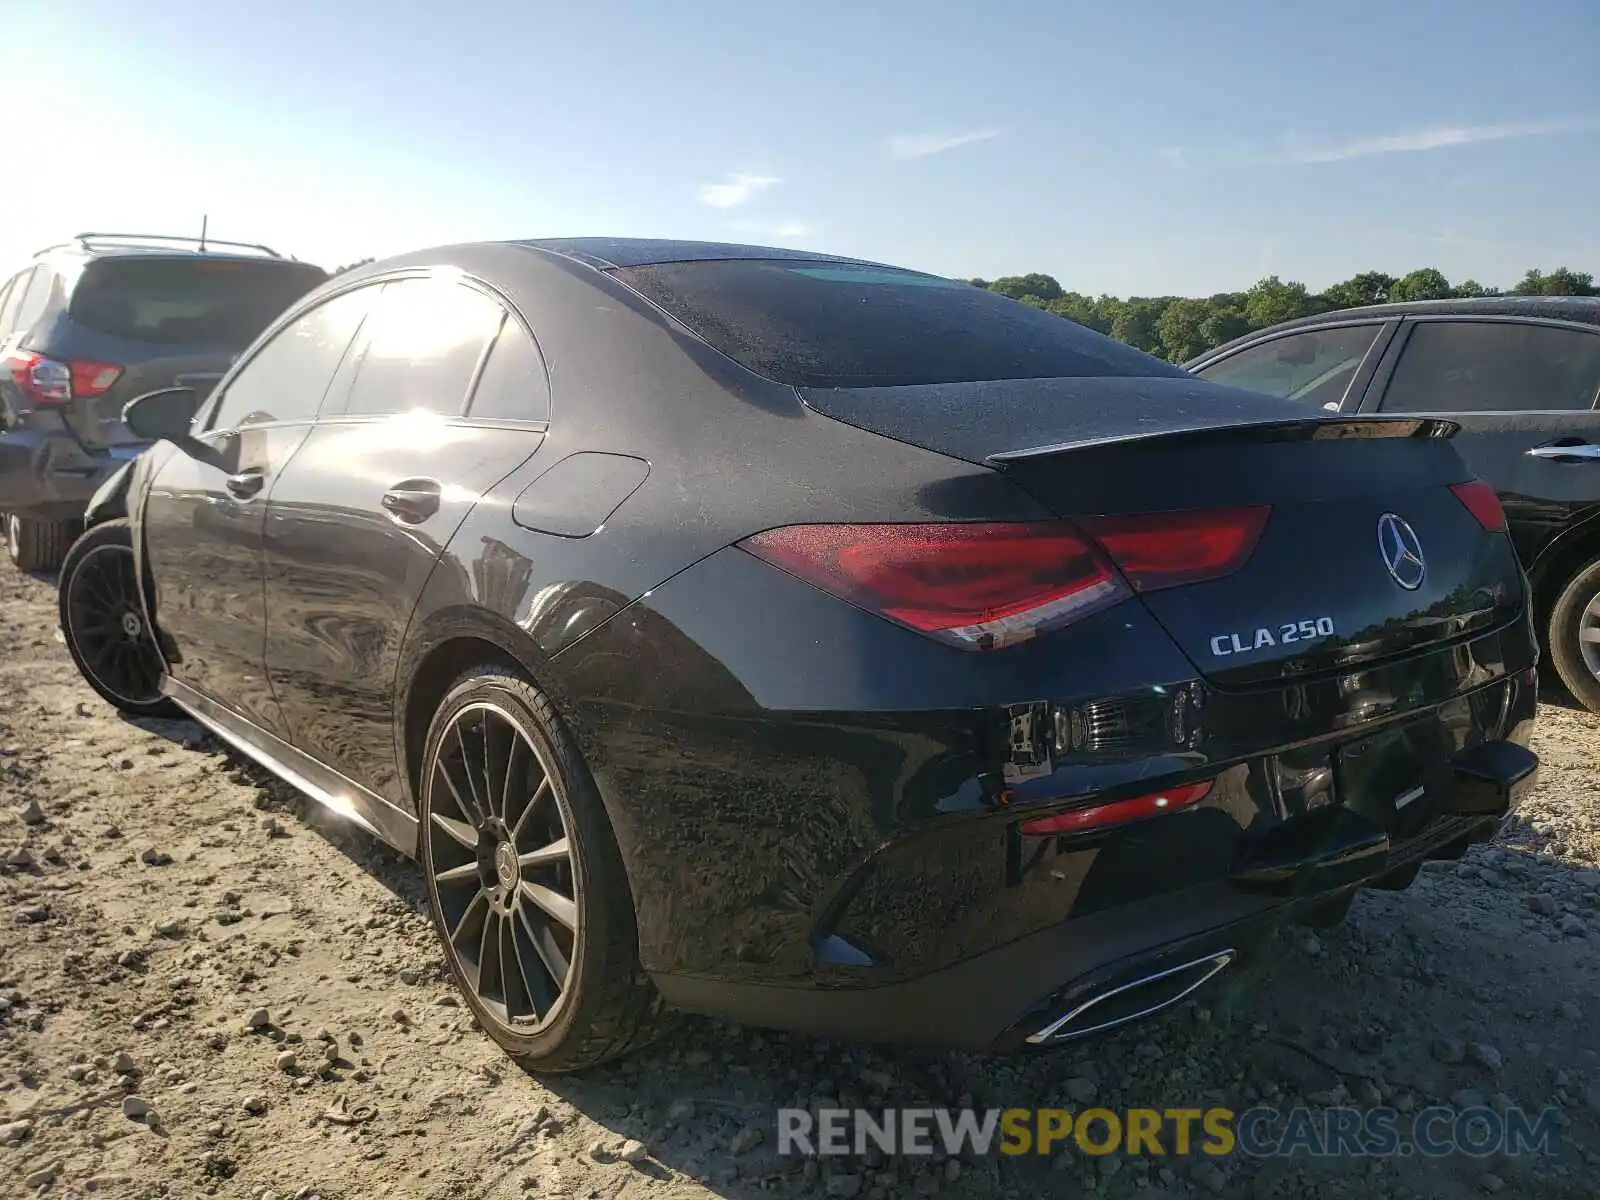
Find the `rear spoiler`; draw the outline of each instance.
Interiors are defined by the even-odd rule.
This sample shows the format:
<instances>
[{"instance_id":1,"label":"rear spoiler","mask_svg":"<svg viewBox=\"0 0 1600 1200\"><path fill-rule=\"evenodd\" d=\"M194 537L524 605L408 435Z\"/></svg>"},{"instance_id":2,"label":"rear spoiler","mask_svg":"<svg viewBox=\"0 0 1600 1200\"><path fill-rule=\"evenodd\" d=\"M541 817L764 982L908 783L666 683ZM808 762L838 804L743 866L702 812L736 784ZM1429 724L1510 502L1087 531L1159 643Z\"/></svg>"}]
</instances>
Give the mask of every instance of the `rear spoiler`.
<instances>
[{"instance_id":1,"label":"rear spoiler","mask_svg":"<svg viewBox=\"0 0 1600 1200\"><path fill-rule=\"evenodd\" d=\"M1089 450L1159 444L1163 449L1222 444L1293 442L1337 439L1452 438L1461 429L1458 423L1446 419L1376 416L1320 416L1283 421L1266 421L1160 429L1147 433L1132 433L1113 437L1053 443L995 453L987 456L983 462L998 467Z\"/></svg>"}]
</instances>

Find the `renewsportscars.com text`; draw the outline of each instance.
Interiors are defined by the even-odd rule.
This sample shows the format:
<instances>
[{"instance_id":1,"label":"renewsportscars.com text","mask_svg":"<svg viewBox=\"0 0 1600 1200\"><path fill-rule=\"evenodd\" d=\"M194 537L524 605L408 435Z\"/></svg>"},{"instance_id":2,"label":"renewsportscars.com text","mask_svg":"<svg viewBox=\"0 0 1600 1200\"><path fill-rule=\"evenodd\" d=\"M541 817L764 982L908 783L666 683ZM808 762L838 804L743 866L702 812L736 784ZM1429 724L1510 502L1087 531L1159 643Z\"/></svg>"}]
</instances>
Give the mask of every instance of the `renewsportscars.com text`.
<instances>
[{"instance_id":1,"label":"renewsportscars.com text","mask_svg":"<svg viewBox=\"0 0 1600 1200\"><path fill-rule=\"evenodd\" d=\"M1559 1115L1554 1108L1531 1114L1515 1107L1500 1113L1488 1107L1458 1109L1440 1106L1405 1114L1391 1108L1183 1108L1083 1109L893 1109L779 1109L777 1116L778 1153L803 1156L862 1155L874 1149L884 1154L923 1155L1053 1154L1067 1148L1089 1155L1224 1156L1236 1153L1254 1157L1329 1157L1554 1155L1559 1147Z\"/></svg>"}]
</instances>

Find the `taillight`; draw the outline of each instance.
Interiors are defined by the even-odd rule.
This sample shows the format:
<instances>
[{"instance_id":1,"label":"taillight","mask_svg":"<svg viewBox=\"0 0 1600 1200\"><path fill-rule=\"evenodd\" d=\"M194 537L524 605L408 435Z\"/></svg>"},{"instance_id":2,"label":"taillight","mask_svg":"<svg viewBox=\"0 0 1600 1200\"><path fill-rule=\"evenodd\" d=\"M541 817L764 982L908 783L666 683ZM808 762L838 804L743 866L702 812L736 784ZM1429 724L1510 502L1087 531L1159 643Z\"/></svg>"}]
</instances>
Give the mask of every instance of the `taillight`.
<instances>
[{"instance_id":1,"label":"taillight","mask_svg":"<svg viewBox=\"0 0 1600 1200\"><path fill-rule=\"evenodd\" d=\"M1506 528L1506 517L1499 497L1490 485L1480 480L1473 480L1468 482L1452 485L1450 489L1477 520L1484 529L1490 532L1499 532Z\"/></svg>"},{"instance_id":2,"label":"taillight","mask_svg":"<svg viewBox=\"0 0 1600 1200\"><path fill-rule=\"evenodd\" d=\"M91 398L103 394L113 386L122 373L123 368L119 365L90 361L78 360L68 363L71 374L72 394L77 397Z\"/></svg>"},{"instance_id":3,"label":"taillight","mask_svg":"<svg viewBox=\"0 0 1600 1200\"><path fill-rule=\"evenodd\" d=\"M1142 592L1221 578L1239 569L1253 552L1272 509L1268 506L1090 518L1081 522L1120 569L1134 589Z\"/></svg>"},{"instance_id":4,"label":"taillight","mask_svg":"<svg viewBox=\"0 0 1600 1200\"><path fill-rule=\"evenodd\" d=\"M1043 836L1085 832L1181 810L1198 804L1212 790L1211 780L1175 786L1160 792L1085 807L1021 823L1020 831L1026 835Z\"/></svg>"},{"instance_id":5,"label":"taillight","mask_svg":"<svg viewBox=\"0 0 1600 1200\"><path fill-rule=\"evenodd\" d=\"M124 369L119 365L83 360L63 362L33 352L17 350L5 356L4 367L26 399L36 406L57 407L69 404L74 397L88 398L104 394L116 381Z\"/></svg>"},{"instance_id":6,"label":"taillight","mask_svg":"<svg viewBox=\"0 0 1600 1200\"><path fill-rule=\"evenodd\" d=\"M1065 522L1026 523L807 525L782 527L758 534L740 544L751 553L851 603L966 649L987 650L1013 645L1130 596L1128 587L1090 540Z\"/></svg>"}]
</instances>

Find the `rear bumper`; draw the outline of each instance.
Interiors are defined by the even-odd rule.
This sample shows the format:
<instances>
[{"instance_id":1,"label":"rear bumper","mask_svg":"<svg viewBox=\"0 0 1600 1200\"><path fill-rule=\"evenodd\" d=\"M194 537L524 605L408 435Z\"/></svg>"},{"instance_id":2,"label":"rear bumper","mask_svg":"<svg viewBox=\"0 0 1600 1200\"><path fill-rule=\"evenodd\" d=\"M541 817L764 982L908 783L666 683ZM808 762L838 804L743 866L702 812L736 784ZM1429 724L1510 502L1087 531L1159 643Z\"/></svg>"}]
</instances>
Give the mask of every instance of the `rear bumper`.
<instances>
[{"instance_id":1,"label":"rear bumper","mask_svg":"<svg viewBox=\"0 0 1600 1200\"><path fill-rule=\"evenodd\" d=\"M1210 882L1064 922L927 975L883 986L786 987L670 975L653 977L664 999L674 1007L760 1026L784 1028L827 1037L936 1044L977 1051L1010 1052L1051 1046L1122 1023L1124 1018L1095 1009L1099 999L1125 999L1139 982L1166 977L1173 984L1150 1000L1121 1007L1127 1019L1149 1015L1188 994L1187 978L1199 985L1257 949L1279 928L1313 906L1321 907L1366 884L1411 871L1425 859L1456 858L1469 843L1487 840L1536 782L1535 760L1522 746L1492 742L1506 771L1486 780L1481 755L1472 755L1456 799L1464 812L1442 812L1423 834L1363 858L1363 868L1338 879L1309 863L1289 892L1261 892L1228 880ZM1063 1026L1070 1013L1083 1015Z\"/></svg>"},{"instance_id":2,"label":"rear bumper","mask_svg":"<svg viewBox=\"0 0 1600 1200\"><path fill-rule=\"evenodd\" d=\"M1533 776L1499 789L1476 748L1497 742L1527 747L1536 710L1536 644L1525 620L1425 653L1243 690L1207 685L1142 605L1121 605L1024 647L987 656L961 655L844 604L737 551L712 555L553 658L551 686L583 747L629 871L642 963L670 1002L690 1010L824 1033L995 1047L1101 973L1241 946L1251 933L1457 847L1487 835ZM1037 819L1204 779L1211 789L1184 811L1069 836L1039 835L1025 827Z\"/></svg>"},{"instance_id":3,"label":"rear bumper","mask_svg":"<svg viewBox=\"0 0 1600 1200\"><path fill-rule=\"evenodd\" d=\"M118 447L113 451L88 451L69 432L44 432L23 428L0 434L0 510L35 519L70 520L81 517L88 502L107 477L146 448L142 445Z\"/></svg>"}]
</instances>

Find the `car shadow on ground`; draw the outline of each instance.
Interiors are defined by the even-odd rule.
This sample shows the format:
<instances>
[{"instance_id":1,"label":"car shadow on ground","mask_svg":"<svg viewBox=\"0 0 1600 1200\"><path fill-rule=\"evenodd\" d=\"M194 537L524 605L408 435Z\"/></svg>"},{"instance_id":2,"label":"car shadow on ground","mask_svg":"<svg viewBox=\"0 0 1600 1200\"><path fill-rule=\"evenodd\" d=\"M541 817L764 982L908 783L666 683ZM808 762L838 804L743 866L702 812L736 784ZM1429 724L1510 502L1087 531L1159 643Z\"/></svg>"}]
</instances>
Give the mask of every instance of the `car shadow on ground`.
<instances>
[{"instance_id":1,"label":"car shadow on ground","mask_svg":"<svg viewBox=\"0 0 1600 1200\"><path fill-rule=\"evenodd\" d=\"M373 835L294 788L190 718L152 718L119 714L122 720L186 750L215 755L225 759L229 776L258 789L254 804L262 822L292 820L321 837L413 911L426 917L428 911L426 892L419 865Z\"/></svg>"}]
</instances>

